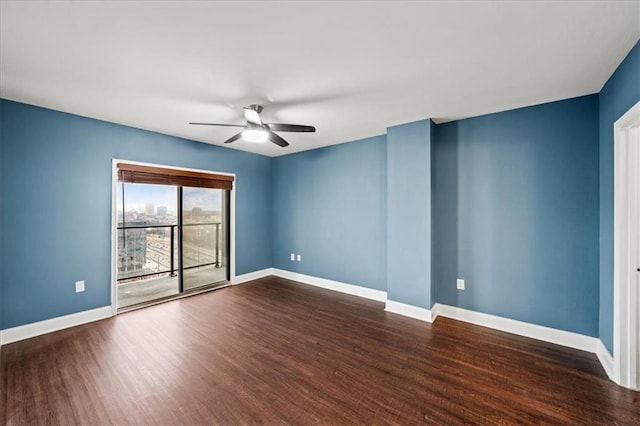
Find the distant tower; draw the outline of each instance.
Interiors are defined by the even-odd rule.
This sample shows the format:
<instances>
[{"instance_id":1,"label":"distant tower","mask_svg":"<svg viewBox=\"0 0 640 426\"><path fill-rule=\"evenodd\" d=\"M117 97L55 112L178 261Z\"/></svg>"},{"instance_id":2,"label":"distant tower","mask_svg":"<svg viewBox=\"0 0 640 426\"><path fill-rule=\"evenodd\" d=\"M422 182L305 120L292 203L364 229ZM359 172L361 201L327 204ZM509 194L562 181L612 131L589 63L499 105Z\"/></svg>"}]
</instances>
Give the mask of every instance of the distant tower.
<instances>
[{"instance_id":1,"label":"distant tower","mask_svg":"<svg viewBox=\"0 0 640 426\"><path fill-rule=\"evenodd\" d=\"M145 204L145 214L148 216L154 216L155 212L155 207L154 203L148 202L146 203Z\"/></svg>"},{"instance_id":2,"label":"distant tower","mask_svg":"<svg viewBox=\"0 0 640 426\"><path fill-rule=\"evenodd\" d=\"M202 214L202 208L198 207L194 207L193 206L192 211L193 216L201 216Z\"/></svg>"},{"instance_id":3,"label":"distant tower","mask_svg":"<svg viewBox=\"0 0 640 426\"><path fill-rule=\"evenodd\" d=\"M157 211L157 216L167 216L167 207L165 206L158 206Z\"/></svg>"}]
</instances>

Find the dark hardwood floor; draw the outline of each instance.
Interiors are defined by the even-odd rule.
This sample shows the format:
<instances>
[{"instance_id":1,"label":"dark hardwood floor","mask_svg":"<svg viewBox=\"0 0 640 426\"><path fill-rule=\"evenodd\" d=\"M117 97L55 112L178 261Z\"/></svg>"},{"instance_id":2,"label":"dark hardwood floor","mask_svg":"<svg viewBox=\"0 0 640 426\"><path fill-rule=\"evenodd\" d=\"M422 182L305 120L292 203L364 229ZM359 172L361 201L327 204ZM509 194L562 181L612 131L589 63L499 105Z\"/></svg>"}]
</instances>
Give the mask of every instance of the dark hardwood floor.
<instances>
[{"instance_id":1,"label":"dark hardwood floor","mask_svg":"<svg viewBox=\"0 0 640 426\"><path fill-rule=\"evenodd\" d=\"M640 394L610 383L594 355L443 318L431 324L383 312L383 304L271 277L127 313L109 319L3 346L1 376L7 424L404 424L640 424Z\"/></svg>"}]
</instances>

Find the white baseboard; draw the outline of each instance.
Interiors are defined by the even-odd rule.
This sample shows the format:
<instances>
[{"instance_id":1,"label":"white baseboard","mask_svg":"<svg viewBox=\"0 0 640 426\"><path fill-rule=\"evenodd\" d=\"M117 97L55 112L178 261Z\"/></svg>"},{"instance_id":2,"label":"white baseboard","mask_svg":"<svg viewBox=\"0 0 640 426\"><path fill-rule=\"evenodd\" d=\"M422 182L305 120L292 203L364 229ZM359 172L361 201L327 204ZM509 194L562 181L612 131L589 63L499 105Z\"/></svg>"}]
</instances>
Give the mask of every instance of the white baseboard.
<instances>
[{"instance_id":1,"label":"white baseboard","mask_svg":"<svg viewBox=\"0 0 640 426\"><path fill-rule=\"evenodd\" d=\"M617 381L614 376L614 361L612 355L608 351L603 342L599 339L597 339L596 354L607 375L609 379L617 383Z\"/></svg>"},{"instance_id":2,"label":"white baseboard","mask_svg":"<svg viewBox=\"0 0 640 426\"><path fill-rule=\"evenodd\" d=\"M389 300L386 300L385 311L405 316L424 321L432 323L432 312L428 309Z\"/></svg>"},{"instance_id":3,"label":"white baseboard","mask_svg":"<svg viewBox=\"0 0 640 426\"><path fill-rule=\"evenodd\" d=\"M0 332L0 342L2 345L26 339L44 334L79 325L111 317L112 313L111 305L99 308L80 312L37 322L11 328L5 329Z\"/></svg>"},{"instance_id":4,"label":"white baseboard","mask_svg":"<svg viewBox=\"0 0 640 426\"><path fill-rule=\"evenodd\" d=\"M442 304L435 304L431 310L390 300L387 300L387 292L306 275L275 268L268 268L237 276L232 279L232 284L236 285L272 275L323 288L386 303L385 311L432 323L439 316L445 317L518 335L581 350L596 354L609 378L614 381L614 360L600 339L571 332L556 329ZM0 345L7 344L71 327L103 319L113 316L112 307L107 306L99 308L67 315L7 329L0 331Z\"/></svg>"},{"instance_id":5,"label":"white baseboard","mask_svg":"<svg viewBox=\"0 0 640 426\"><path fill-rule=\"evenodd\" d=\"M593 353L596 353L596 346L599 339L581 334L565 331L506 318L441 304L436 304L433 308L434 317L441 316L466 322L502 331L547 342L577 349Z\"/></svg>"},{"instance_id":6,"label":"white baseboard","mask_svg":"<svg viewBox=\"0 0 640 426\"><path fill-rule=\"evenodd\" d=\"M232 278L231 283L233 285L241 284L247 282L272 275L273 275L273 268L268 268L256 271L249 273L243 274Z\"/></svg>"},{"instance_id":7,"label":"white baseboard","mask_svg":"<svg viewBox=\"0 0 640 426\"><path fill-rule=\"evenodd\" d=\"M279 269L273 267L273 275L283 278L293 280L301 283L323 288L348 294L374 300L382 302L385 302L387 298L387 293L383 291L345 283L330 280Z\"/></svg>"}]
</instances>

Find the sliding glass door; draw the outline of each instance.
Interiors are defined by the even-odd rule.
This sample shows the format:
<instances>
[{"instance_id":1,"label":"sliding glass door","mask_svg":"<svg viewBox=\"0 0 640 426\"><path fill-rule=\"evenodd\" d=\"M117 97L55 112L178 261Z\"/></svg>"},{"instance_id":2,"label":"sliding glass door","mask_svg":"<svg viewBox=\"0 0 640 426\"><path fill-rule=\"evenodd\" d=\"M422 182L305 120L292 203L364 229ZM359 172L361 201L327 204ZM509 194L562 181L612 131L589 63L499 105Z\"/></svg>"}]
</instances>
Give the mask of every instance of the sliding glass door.
<instances>
[{"instance_id":1,"label":"sliding glass door","mask_svg":"<svg viewBox=\"0 0 640 426\"><path fill-rule=\"evenodd\" d=\"M118 182L117 225L117 300L119 309L132 307L176 296L183 293L226 284L229 279L228 257L229 247L229 190L156 184Z\"/></svg>"},{"instance_id":2,"label":"sliding glass door","mask_svg":"<svg viewBox=\"0 0 640 426\"><path fill-rule=\"evenodd\" d=\"M227 234L227 191L216 189L183 187L182 192L182 235L183 289L188 290L215 283L228 280L227 271L228 260L227 255L228 251L226 234Z\"/></svg>"}]
</instances>

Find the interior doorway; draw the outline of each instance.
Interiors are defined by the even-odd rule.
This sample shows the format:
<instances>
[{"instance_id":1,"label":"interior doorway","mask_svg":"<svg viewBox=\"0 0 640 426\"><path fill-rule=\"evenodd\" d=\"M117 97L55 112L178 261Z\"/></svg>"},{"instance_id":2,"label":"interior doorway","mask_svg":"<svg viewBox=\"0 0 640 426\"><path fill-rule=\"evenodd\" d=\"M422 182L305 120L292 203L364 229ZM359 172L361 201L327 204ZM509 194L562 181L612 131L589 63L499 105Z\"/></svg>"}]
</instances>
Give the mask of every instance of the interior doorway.
<instances>
[{"instance_id":1,"label":"interior doorway","mask_svg":"<svg viewBox=\"0 0 640 426\"><path fill-rule=\"evenodd\" d=\"M613 359L614 363L613 380L622 386L640 390L640 209L640 101L614 123L614 348Z\"/></svg>"},{"instance_id":2,"label":"interior doorway","mask_svg":"<svg viewBox=\"0 0 640 426\"><path fill-rule=\"evenodd\" d=\"M185 295L225 286L230 284L230 218L231 194L233 177L221 175L124 163L118 163L115 206L116 213L115 230L117 243L115 249L115 305L118 312L134 309Z\"/></svg>"}]
</instances>

